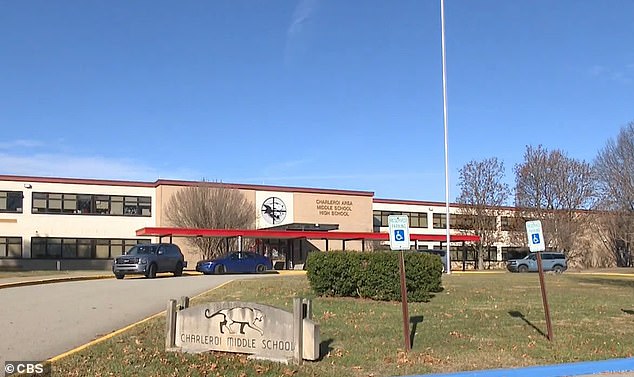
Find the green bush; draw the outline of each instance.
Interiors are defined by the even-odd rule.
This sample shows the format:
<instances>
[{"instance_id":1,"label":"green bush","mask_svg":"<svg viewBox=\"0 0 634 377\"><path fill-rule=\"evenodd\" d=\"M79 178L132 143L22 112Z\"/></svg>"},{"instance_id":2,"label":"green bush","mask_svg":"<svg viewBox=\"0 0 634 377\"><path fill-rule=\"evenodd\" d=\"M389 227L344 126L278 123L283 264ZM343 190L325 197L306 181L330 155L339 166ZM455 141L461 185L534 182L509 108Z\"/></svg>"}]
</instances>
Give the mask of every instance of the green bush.
<instances>
[{"instance_id":1,"label":"green bush","mask_svg":"<svg viewBox=\"0 0 634 377\"><path fill-rule=\"evenodd\" d=\"M307 275L311 288L320 296L357 297L386 301L401 300L400 285L399 252L365 252L331 251L329 252L314 252L310 254L306 263ZM404 253L408 301L417 302L429 301L433 293L442 291L441 279L442 275L442 264L438 256L424 253L408 251Z\"/></svg>"}]
</instances>

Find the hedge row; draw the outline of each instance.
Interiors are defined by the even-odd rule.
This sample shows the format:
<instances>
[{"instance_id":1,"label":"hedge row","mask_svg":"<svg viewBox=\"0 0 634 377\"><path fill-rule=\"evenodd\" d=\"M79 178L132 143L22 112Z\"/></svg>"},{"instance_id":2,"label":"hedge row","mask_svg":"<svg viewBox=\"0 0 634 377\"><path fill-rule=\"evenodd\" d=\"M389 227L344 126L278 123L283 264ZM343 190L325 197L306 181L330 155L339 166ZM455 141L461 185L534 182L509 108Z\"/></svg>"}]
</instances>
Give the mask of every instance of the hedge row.
<instances>
[{"instance_id":1,"label":"hedge row","mask_svg":"<svg viewBox=\"0 0 634 377\"><path fill-rule=\"evenodd\" d=\"M309 254L306 264L307 276L312 288L320 296L357 297L386 301L401 301L400 285L399 252L363 252L332 251L328 252L314 252ZM408 251L404 253L408 301L417 302L429 301L433 293L442 291L441 279L442 275L442 262L438 256L424 253Z\"/></svg>"}]
</instances>

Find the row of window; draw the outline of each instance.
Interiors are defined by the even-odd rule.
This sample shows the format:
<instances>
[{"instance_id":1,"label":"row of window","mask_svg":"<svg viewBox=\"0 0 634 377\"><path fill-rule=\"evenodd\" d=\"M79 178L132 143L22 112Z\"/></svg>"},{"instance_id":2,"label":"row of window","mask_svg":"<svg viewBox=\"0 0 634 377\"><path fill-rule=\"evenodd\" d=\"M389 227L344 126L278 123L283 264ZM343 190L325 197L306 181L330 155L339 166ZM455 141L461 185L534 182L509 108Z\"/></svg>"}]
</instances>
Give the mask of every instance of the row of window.
<instances>
[{"instance_id":1,"label":"row of window","mask_svg":"<svg viewBox=\"0 0 634 377\"><path fill-rule=\"evenodd\" d=\"M482 227L482 229L493 230L497 230L497 218L494 216L477 217L473 215L459 214L451 214L450 219L450 229L471 230ZM409 224L410 228L428 228L428 212L421 212L378 211L373 211L373 225L376 231L380 227L388 227L388 216L393 215L407 215L409 218ZM520 217L501 216L501 231L522 231L524 228L525 219ZM432 213L432 223L433 229L446 229L446 213ZM482 225L477 223L478 220L482 221Z\"/></svg>"},{"instance_id":2,"label":"row of window","mask_svg":"<svg viewBox=\"0 0 634 377\"><path fill-rule=\"evenodd\" d=\"M32 199L32 213L59 214L76 214L134 216L151 217L151 197L143 196L106 195L96 194L79 194L34 192ZM0 212L6 212L23 213L23 193L20 191L0 191Z\"/></svg>"},{"instance_id":3,"label":"row of window","mask_svg":"<svg viewBox=\"0 0 634 377\"><path fill-rule=\"evenodd\" d=\"M388 216L393 215L407 215L409 219L409 228L428 228L428 222L427 213L411 212L380 211L373 211L373 224L374 228L383 227L388 227Z\"/></svg>"},{"instance_id":4,"label":"row of window","mask_svg":"<svg viewBox=\"0 0 634 377\"><path fill-rule=\"evenodd\" d=\"M122 254L133 246L140 243L150 243L151 239L103 239L81 238L65 238L31 237L31 258L36 259L42 258L47 259L110 259ZM0 258L22 258L23 254L21 237L0 237Z\"/></svg>"},{"instance_id":5,"label":"row of window","mask_svg":"<svg viewBox=\"0 0 634 377\"><path fill-rule=\"evenodd\" d=\"M519 259L524 257L529 254L528 248L524 247L501 247L501 258L498 258L498 250L496 246L491 246L484 252L483 259L486 262L504 262L510 259ZM451 257L452 261L458 261L475 262L477 259L477 254L476 249L472 246L468 245L463 248L462 246L453 245L450 247ZM430 248L426 245L418 245L417 250L427 250ZM385 244L379 246L379 249L389 250L389 245ZM440 249L438 245L431 247L434 249ZM547 251L552 251L549 247Z\"/></svg>"},{"instance_id":6,"label":"row of window","mask_svg":"<svg viewBox=\"0 0 634 377\"><path fill-rule=\"evenodd\" d=\"M32 213L52 213L75 214L116 215L151 217L151 197L146 197L92 194L43 193L34 192Z\"/></svg>"}]
</instances>

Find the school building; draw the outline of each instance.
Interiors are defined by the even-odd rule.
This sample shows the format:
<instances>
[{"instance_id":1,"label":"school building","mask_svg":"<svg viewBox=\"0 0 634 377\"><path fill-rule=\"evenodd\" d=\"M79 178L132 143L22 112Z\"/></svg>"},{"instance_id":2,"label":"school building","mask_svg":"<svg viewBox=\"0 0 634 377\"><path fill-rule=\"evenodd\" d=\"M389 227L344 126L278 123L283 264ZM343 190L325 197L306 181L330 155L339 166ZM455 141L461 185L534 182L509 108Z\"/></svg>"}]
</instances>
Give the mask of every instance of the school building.
<instances>
[{"instance_id":1,"label":"school building","mask_svg":"<svg viewBox=\"0 0 634 377\"><path fill-rule=\"evenodd\" d=\"M165 241L167 236L182 248L189 266L194 266L199 257L198 252L189 245L184 237L149 230L173 227L165 217L165 206L174 194L183 188L199 185L201 182L168 180L160 179L154 182L122 181L0 175L0 268L43 269L109 269L113 258L137 243ZM256 214L256 230L298 231L323 236L283 237L279 238L261 237L251 241L250 246L282 260L286 268L301 266L309 252L321 250L366 250L386 247L386 240L374 236L388 231L388 216L392 214L405 214L409 216L413 249L436 249L444 247L446 211L444 202L419 201L375 198L373 192L314 188L217 183L212 185L240 190L251 203ZM509 238L489 249L484 261L494 267L500 267L513 253L525 251L524 245L513 245ZM457 269L472 266L475 256L466 242L451 242L452 268ZM451 204L452 237L467 234L469 229L460 229L465 222L457 205ZM498 216L491 224L503 232L512 230L512 209L504 216ZM350 234L345 237L336 237L343 234Z\"/></svg>"}]
</instances>

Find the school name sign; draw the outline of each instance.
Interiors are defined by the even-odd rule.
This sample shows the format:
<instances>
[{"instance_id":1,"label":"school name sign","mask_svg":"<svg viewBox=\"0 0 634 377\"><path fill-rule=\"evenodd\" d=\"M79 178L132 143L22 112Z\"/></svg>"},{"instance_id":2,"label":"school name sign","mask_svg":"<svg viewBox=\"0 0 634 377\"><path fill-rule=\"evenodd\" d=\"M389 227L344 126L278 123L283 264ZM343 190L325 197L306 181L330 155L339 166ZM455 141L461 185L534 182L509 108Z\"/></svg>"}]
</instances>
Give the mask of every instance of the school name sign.
<instances>
[{"instance_id":1,"label":"school name sign","mask_svg":"<svg viewBox=\"0 0 634 377\"><path fill-rule=\"evenodd\" d=\"M230 302L215 302L189 308L188 299L184 305L176 305L176 300L169 301L167 314L166 349L170 351L203 352L210 350L251 354L256 357L286 362L292 360L299 364L303 360L317 360L319 356L319 326L311 320L310 300L295 299L293 313L271 306L254 303L234 301Z\"/></svg>"}]
</instances>

